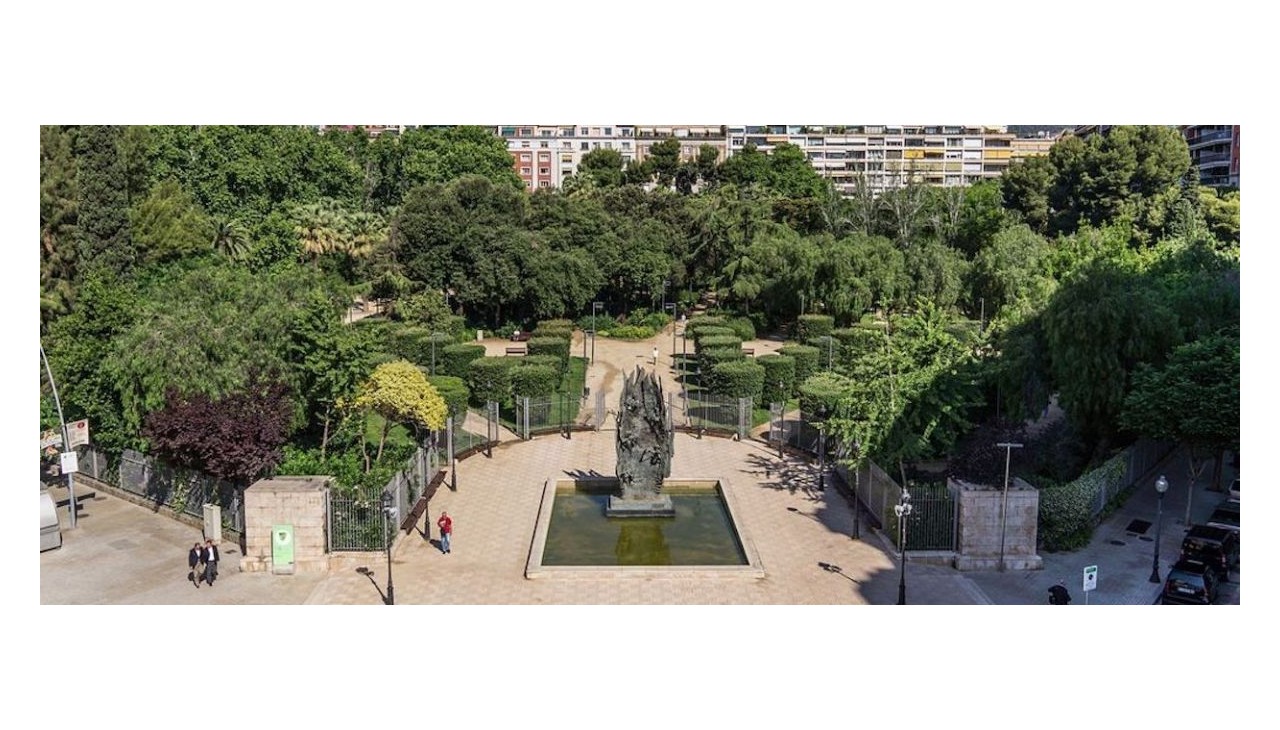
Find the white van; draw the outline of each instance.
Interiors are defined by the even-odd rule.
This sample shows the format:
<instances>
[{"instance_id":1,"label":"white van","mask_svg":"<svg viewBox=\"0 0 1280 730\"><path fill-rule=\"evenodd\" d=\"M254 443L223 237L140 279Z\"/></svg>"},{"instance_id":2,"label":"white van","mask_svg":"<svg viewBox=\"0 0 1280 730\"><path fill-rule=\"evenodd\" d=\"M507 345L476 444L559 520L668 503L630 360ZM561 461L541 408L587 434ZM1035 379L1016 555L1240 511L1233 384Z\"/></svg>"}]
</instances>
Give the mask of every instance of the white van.
<instances>
[{"instance_id":1,"label":"white van","mask_svg":"<svg viewBox=\"0 0 1280 730\"><path fill-rule=\"evenodd\" d=\"M62 547L62 538L55 503L51 494L47 491L41 489L40 496L40 548L41 552Z\"/></svg>"}]
</instances>

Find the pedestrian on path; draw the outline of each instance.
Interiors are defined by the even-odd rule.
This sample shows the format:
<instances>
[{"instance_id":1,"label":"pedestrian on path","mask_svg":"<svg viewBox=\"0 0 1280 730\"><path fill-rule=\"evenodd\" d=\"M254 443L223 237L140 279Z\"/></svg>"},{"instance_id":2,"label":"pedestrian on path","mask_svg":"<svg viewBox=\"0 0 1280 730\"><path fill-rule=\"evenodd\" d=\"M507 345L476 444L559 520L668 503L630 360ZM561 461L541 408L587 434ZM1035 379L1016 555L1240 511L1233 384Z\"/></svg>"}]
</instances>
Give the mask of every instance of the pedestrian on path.
<instances>
[{"instance_id":1,"label":"pedestrian on path","mask_svg":"<svg viewBox=\"0 0 1280 730\"><path fill-rule=\"evenodd\" d=\"M204 577L207 584L211 586L217 577L217 566L219 558L219 552L217 546L213 544L212 539L207 539L204 551L205 569Z\"/></svg>"},{"instance_id":2,"label":"pedestrian on path","mask_svg":"<svg viewBox=\"0 0 1280 730\"><path fill-rule=\"evenodd\" d=\"M655 345L652 350L652 364L656 367L658 359L659 351L657 346Z\"/></svg>"},{"instance_id":3,"label":"pedestrian on path","mask_svg":"<svg viewBox=\"0 0 1280 730\"><path fill-rule=\"evenodd\" d=\"M190 550L188 557L189 572L188 579L199 589L200 574L199 565L202 561L203 555L203 551L199 542L195 542Z\"/></svg>"},{"instance_id":4,"label":"pedestrian on path","mask_svg":"<svg viewBox=\"0 0 1280 730\"><path fill-rule=\"evenodd\" d=\"M443 555L450 553L451 547L452 519L449 517L447 512L442 511L437 523L441 536L440 547Z\"/></svg>"}]
</instances>

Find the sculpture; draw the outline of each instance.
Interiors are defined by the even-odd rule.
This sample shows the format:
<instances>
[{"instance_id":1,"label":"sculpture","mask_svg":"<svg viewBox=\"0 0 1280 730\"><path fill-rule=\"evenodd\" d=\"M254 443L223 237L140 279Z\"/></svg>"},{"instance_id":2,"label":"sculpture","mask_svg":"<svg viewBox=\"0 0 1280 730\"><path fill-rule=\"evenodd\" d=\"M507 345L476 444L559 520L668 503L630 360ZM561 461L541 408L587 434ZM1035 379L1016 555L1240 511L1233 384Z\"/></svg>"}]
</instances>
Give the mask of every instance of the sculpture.
<instances>
[{"instance_id":1,"label":"sculpture","mask_svg":"<svg viewBox=\"0 0 1280 730\"><path fill-rule=\"evenodd\" d=\"M670 475L673 446L673 432L667 417L661 386L653 372L644 372L638 365L635 372L625 378L617 417L616 470L622 494L610 500L610 513L620 510L648 516L667 513L671 510L670 499L659 496L662 480Z\"/></svg>"}]
</instances>

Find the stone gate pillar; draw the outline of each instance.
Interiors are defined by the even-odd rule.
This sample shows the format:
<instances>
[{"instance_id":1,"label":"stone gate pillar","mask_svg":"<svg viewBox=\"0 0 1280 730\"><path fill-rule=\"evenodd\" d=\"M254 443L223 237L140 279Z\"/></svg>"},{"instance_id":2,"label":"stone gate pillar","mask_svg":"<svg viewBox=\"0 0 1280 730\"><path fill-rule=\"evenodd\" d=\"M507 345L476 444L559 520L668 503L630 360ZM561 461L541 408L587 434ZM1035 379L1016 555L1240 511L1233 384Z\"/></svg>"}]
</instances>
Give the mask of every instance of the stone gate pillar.
<instances>
[{"instance_id":1,"label":"stone gate pillar","mask_svg":"<svg viewBox=\"0 0 1280 730\"><path fill-rule=\"evenodd\" d=\"M329 568L327 551L326 518L331 476L283 476L258 481L245 490L245 552L240 562L241 571L273 571L273 528L278 525L292 526L292 548L293 572L327 572Z\"/></svg>"}]
</instances>

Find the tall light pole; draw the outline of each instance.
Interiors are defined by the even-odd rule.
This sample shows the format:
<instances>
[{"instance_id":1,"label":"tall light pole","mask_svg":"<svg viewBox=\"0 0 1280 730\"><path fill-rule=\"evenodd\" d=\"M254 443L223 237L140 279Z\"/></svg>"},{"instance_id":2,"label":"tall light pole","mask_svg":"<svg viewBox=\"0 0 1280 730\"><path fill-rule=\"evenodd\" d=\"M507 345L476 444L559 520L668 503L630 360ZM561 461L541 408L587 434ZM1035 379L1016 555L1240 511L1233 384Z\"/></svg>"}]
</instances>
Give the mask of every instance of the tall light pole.
<instances>
[{"instance_id":1,"label":"tall light pole","mask_svg":"<svg viewBox=\"0 0 1280 730\"><path fill-rule=\"evenodd\" d=\"M1007 498L1009 482L1009 470L1011 450L1015 448L1022 448L1024 444L1016 443L998 443L997 446L1006 449L1006 464L1001 513L1001 533L999 562L998 571L1005 571L1005 534L1007 522Z\"/></svg>"},{"instance_id":2,"label":"tall light pole","mask_svg":"<svg viewBox=\"0 0 1280 730\"><path fill-rule=\"evenodd\" d=\"M851 538L856 540L860 538L860 515L861 507L859 494L860 490L859 463L861 456L861 448L860 441L856 440L853 443L853 457L854 455L853 467L854 481L853 526Z\"/></svg>"},{"instance_id":3,"label":"tall light pole","mask_svg":"<svg viewBox=\"0 0 1280 730\"><path fill-rule=\"evenodd\" d=\"M393 504L393 496L388 489L381 494L381 503L383 515L383 532L387 561L387 594L386 601L387 605L395 605L392 571L391 550L391 542L388 538L387 526L389 520L398 512Z\"/></svg>"},{"instance_id":4,"label":"tall light pole","mask_svg":"<svg viewBox=\"0 0 1280 730\"><path fill-rule=\"evenodd\" d=\"M598 309L602 307L602 302L597 301L593 301L592 306L592 321L591 344L591 363L594 364L594 359L595 341L597 330L596 314Z\"/></svg>"},{"instance_id":5,"label":"tall light pole","mask_svg":"<svg viewBox=\"0 0 1280 730\"><path fill-rule=\"evenodd\" d=\"M71 450L69 435L56 386L45 352L41 343L40 353L51 388L59 418L63 445L63 450ZM67 471L65 475L67 483L69 502L69 524L71 528L75 528L77 519L76 511L77 507L74 490L74 473Z\"/></svg>"},{"instance_id":6,"label":"tall light pole","mask_svg":"<svg viewBox=\"0 0 1280 730\"><path fill-rule=\"evenodd\" d=\"M1149 580L1153 583L1159 583L1160 580L1158 567L1159 563L1159 555L1162 518L1162 504L1164 495L1168 489L1169 483L1163 474L1156 479L1154 486L1158 495L1158 500L1156 530L1154 549L1152 573Z\"/></svg>"},{"instance_id":7,"label":"tall light pole","mask_svg":"<svg viewBox=\"0 0 1280 730\"><path fill-rule=\"evenodd\" d=\"M897 605L906 605L905 565L907 560L906 547L906 518L912 513L912 506L910 502L910 496L906 489L902 489L899 503L894 506L894 511L898 518L900 536L901 572Z\"/></svg>"}]
</instances>

